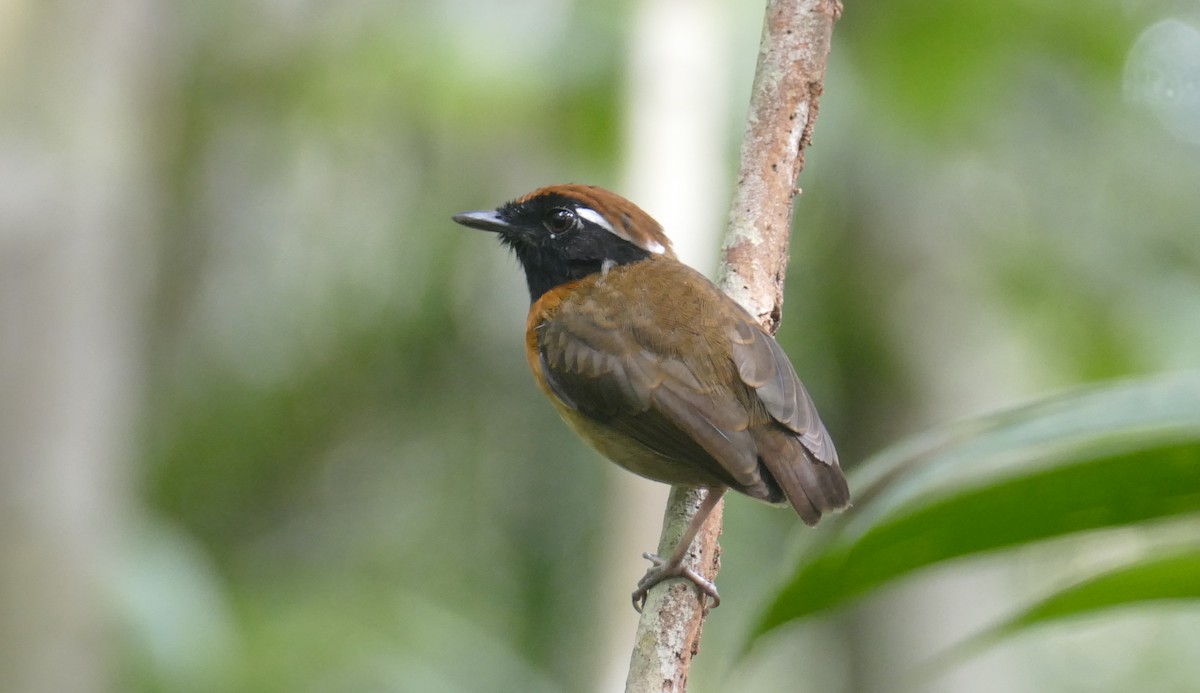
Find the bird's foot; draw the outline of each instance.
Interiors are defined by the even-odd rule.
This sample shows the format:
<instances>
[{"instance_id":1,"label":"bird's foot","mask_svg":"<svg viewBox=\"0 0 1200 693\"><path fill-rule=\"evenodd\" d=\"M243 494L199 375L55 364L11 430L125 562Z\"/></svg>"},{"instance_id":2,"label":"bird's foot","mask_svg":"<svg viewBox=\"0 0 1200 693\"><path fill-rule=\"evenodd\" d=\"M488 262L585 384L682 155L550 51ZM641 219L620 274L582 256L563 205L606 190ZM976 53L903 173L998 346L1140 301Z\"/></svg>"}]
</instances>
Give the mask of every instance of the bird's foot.
<instances>
[{"instance_id":1,"label":"bird's foot","mask_svg":"<svg viewBox=\"0 0 1200 693\"><path fill-rule=\"evenodd\" d=\"M632 594L632 600L635 610L641 613L644 607L649 590L660 582L669 578L680 577L685 578L693 583L699 591L702 604L705 596L711 599L711 609L719 606L721 600L715 584L691 568L684 565L682 560L669 562L654 554L644 552L643 556L653 564L639 581L636 589Z\"/></svg>"}]
</instances>

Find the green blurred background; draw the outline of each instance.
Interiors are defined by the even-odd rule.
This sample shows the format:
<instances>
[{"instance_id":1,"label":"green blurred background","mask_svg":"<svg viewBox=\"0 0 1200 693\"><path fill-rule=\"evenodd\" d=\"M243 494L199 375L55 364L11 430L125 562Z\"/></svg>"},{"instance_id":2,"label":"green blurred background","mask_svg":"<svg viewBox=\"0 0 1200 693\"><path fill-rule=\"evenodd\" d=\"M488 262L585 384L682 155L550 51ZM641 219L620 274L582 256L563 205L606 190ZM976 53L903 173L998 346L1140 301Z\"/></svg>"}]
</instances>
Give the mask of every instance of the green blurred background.
<instances>
[{"instance_id":1,"label":"green blurred background","mask_svg":"<svg viewBox=\"0 0 1200 693\"><path fill-rule=\"evenodd\" d=\"M622 683L635 620L627 598L658 532L664 490L621 474L575 440L531 383L521 351L526 292L517 264L490 238L452 225L451 213L489 207L548 182L590 182L618 190L661 219L688 259L711 274L733 185L763 6L734 0L276 1L3 0L0 4L0 686L2 691L612 691ZM1084 382L1200 366L1200 12L1192 2L897 1L848 4L836 28L822 109L802 180L780 338L819 404L847 466L907 434ZM691 682L693 691L890 691L928 654L1004 610L1038 570L1103 559L1107 545L950 565L736 657L750 619L812 535L790 514L734 497L727 502L721 608L712 613ZM912 685L929 691L1192 691L1200 674L1200 612L1175 608L1028 634Z\"/></svg>"}]
</instances>

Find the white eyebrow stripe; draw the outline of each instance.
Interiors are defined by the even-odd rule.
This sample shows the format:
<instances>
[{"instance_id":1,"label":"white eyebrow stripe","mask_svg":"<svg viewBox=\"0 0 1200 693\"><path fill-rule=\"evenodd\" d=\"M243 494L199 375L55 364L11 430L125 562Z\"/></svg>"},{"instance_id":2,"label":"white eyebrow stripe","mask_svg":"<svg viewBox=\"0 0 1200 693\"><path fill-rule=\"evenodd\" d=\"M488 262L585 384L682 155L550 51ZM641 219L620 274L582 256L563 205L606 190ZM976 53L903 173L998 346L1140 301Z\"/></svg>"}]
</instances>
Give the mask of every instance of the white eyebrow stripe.
<instances>
[{"instance_id":1,"label":"white eyebrow stripe","mask_svg":"<svg viewBox=\"0 0 1200 693\"><path fill-rule=\"evenodd\" d=\"M592 209L587 207L580 206L576 208L576 213L581 217L603 228L609 232L627 241L632 241L627 234L617 231L609 221L604 216Z\"/></svg>"}]
</instances>

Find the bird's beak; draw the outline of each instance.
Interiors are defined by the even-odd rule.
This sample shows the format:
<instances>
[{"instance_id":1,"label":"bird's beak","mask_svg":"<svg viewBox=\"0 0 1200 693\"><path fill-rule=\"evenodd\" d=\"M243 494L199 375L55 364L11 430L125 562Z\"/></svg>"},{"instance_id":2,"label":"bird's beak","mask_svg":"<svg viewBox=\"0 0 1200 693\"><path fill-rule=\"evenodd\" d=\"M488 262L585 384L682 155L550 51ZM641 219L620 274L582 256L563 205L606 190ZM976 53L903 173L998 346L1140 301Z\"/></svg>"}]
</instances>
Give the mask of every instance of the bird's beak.
<instances>
[{"instance_id":1,"label":"bird's beak","mask_svg":"<svg viewBox=\"0 0 1200 693\"><path fill-rule=\"evenodd\" d=\"M457 223L475 229L493 232L503 232L513 228L508 222L501 218L497 212L492 210L473 211L456 214L451 218Z\"/></svg>"}]
</instances>

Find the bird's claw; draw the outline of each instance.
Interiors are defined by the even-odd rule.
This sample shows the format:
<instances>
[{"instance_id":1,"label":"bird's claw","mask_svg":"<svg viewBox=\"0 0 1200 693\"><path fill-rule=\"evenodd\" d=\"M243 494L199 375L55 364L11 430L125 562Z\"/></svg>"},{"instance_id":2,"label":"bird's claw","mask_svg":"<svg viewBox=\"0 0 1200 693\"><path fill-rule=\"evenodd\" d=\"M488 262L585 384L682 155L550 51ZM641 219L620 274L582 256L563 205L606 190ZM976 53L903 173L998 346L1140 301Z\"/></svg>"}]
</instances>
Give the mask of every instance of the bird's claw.
<instances>
[{"instance_id":1,"label":"bird's claw","mask_svg":"<svg viewBox=\"0 0 1200 693\"><path fill-rule=\"evenodd\" d=\"M639 613L643 611L649 590L664 580L675 577L685 578L693 583L700 592L702 605L706 596L712 601L708 608L715 608L719 606L721 601L715 584L693 569L682 564L671 565L664 559L648 552L642 555L653 564L639 581L635 590L632 594L632 603L635 610Z\"/></svg>"}]
</instances>

